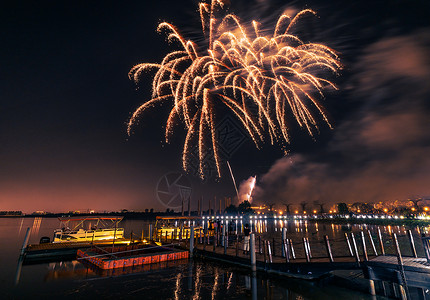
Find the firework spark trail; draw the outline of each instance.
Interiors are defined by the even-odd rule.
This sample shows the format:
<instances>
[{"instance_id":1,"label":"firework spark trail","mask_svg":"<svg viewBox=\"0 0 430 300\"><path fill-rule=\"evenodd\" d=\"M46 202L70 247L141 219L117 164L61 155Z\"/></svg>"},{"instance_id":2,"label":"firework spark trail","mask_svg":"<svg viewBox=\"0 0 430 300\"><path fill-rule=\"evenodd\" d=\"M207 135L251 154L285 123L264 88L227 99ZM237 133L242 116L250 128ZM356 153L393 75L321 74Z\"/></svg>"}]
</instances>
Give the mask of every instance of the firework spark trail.
<instances>
[{"instance_id":1,"label":"firework spark trail","mask_svg":"<svg viewBox=\"0 0 430 300\"><path fill-rule=\"evenodd\" d=\"M220 176L220 164L215 131L215 106L221 104L234 113L258 148L267 135L272 143L279 142L284 148L290 141L289 129L287 123L291 117L312 136L318 126L314 111L331 127L323 108L314 94L322 98L325 88L337 89L334 84L321 76L326 73L337 74L341 66L335 51L324 45L312 43L305 43L292 33L294 26L302 16L316 13L310 9L302 10L292 18L284 14L279 17L272 35L263 35L260 22L252 21L249 32L236 15L229 14L219 19L215 18L222 10L224 3L219 0L212 0L210 4L200 3L199 7L203 32L208 39L208 47L203 51L199 51L197 44L182 37L174 25L164 22L158 26L158 31L168 31L168 41L177 40L184 49L167 54L160 64L148 63L139 64L130 69L129 77L137 83L144 72L157 69L152 86L152 99L140 106L133 114L129 122L127 132L131 134L133 126L145 110L161 102L172 101L172 108L167 121L165 136L168 143L177 119L184 124L187 131L182 156L184 169L189 170L190 145L196 138L198 146L200 176L204 178L204 168L203 159L207 148L212 151L215 159L218 176Z\"/></svg>"}]
</instances>

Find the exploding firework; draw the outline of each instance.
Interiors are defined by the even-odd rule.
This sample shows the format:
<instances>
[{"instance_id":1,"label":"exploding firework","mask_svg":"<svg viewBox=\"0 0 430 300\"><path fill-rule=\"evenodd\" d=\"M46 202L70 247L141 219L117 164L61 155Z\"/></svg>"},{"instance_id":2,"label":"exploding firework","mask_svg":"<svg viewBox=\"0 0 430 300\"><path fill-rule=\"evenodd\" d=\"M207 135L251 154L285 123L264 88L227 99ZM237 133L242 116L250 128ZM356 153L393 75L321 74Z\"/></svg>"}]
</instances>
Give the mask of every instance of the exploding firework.
<instances>
[{"instance_id":1,"label":"exploding firework","mask_svg":"<svg viewBox=\"0 0 430 300\"><path fill-rule=\"evenodd\" d=\"M186 134L182 157L184 171L189 169L190 147L195 140L198 145L200 177L204 177L203 157L207 148L212 151L215 159L218 176L220 176L220 160L218 152L215 125L216 107L223 106L233 113L241 123L258 149L267 137L272 144L279 143L285 147L290 141L288 122L290 118L294 120L311 135L318 129L316 117L317 113L331 127L323 107L318 101L326 88L336 88L334 84L323 77L328 71L336 75L341 66L335 51L324 45L312 43L305 43L292 33L295 25L301 17L308 14L315 15L314 11L307 9L301 11L292 17L285 14L280 16L271 35L264 34L259 23L252 20L252 26L245 26L233 13L218 17L223 11L223 1L213 0L209 3L200 3L199 8L203 31L208 41L205 49L200 51L197 44L184 38L173 25L163 22L158 27L159 31L167 30L169 41L177 40L180 44L183 50L174 51L166 55L160 64L144 63L134 66L128 75L137 83L145 71L156 69L152 87L152 99L140 106L133 114L128 125L128 134L130 134L133 126L144 111L158 103L171 102L172 108L167 119L165 135L167 144L176 123L185 124Z\"/></svg>"},{"instance_id":2,"label":"exploding firework","mask_svg":"<svg viewBox=\"0 0 430 300\"><path fill-rule=\"evenodd\" d=\"M238 200L240 202L247 200L246 201L252 202L252 194L254 190L256 183L256 176L251 176L246 180L241 182L240 187L239 185Z\"/></svg>"}]
</instances>

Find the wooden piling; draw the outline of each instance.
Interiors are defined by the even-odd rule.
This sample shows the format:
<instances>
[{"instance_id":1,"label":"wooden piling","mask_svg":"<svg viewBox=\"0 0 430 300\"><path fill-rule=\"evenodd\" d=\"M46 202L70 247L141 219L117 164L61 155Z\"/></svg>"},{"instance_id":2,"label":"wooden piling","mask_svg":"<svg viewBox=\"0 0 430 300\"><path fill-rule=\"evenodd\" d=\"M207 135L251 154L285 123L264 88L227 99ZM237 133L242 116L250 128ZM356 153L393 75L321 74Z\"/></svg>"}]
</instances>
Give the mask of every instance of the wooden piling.
<instances>
[{"instance_id":1,"label":"wooden piling","mask_svg":"<svg viewBox=\"0 0 430 300\"><path fill-rule=\"evenodd\" d=\"M30 227L28 227L26 233L22 246L20 256L23 256L25 252L28 242L30 234Z\"/></svg>"},{"instance_id":2,"label":"wooden piling","mask_svg":"<svg viewBox=\"0 0 430 300\"><path fill-rule=\"evenodd\" d=\"M294 247L292 239L289 239L289 243L291 252L291 257L294 261L296 259L295 250L294 252Z\"/></svg>"},{"instance_id":3,"label":"wooden piling","mask_svg":"<svg viewBox=\"0 0 430 300\"><path fill-rule=\"evenodd\" d=\"M191 258L193 257L194 245L194 226L195 225L191 224L190 228L190 232L189 249L190 252L189 257Z\"/></svg>"},{"instance_id":4,"label":"wooden piling","mask_svg":"<svg viewBox=\"0 0 430 300\"><path fill-rule=\"evenodd\" d=\"M256 262L255 239L255 235L256 234L252 233L250 235L250 254L251 264L251 268L253 272L256 272Z\"/></svg>"},{"instance_id":5,"label":"wooden piling","mask_svg":"<svg viewBox=\"0 0 430 300\"><path fill-rule=\"evenodd\" d=\"M352 249L350 241L348 237L348 235L345 231L344 235L345 235L346 242L348 246L349 252L351 257L354 257L353 249Z\"/></svg>"},{"instance_id":6,"label":"wooden piling","mask_svg":"<svg viewBox=\"0 0 430 300\"><path fill-rule=\"evenodd\" d=\"M267 250L269 261L272 265L273 262L272 257L272 248L269 240L268 239L266 243L267 245Z\"/></svg>"},{"instance_id":7,"label":"wooden piling","mask_svg":"<svg viewBox=\"0 0 430 300\"><path fill-rule=\"evenodd\" d=\"M353 247L354 253L356 260L357 263L361 262L360 261L357 245L355 239L354 233L352 231L350 234Z\"/></svg>"},{"instance_id":8,"label":"wooden piling","mask_svg":"<svg viewBox=\"0 0 430 300\"><path fill-rule=\"evenodd\" d=\"M327 252L330 262L334 262L334 261L330 245L328 235L325 235L324 238L327 251Z\"/></svg>"},{"instance_id":9,"label":"wooden piling","mask_svg":"<svg viewBox=\"0 0 430 300\"><path fill-rule=\"evenodd\" d=\"M235 253L236 257L238 256L239 248L239 236L240 235L236 234L236 238L235 251L236 251Z\"/></svg>"},{"instance_id":10,"label":"wooden piling","mask_svg":"<svg viewBox=\"0 0 430 300\"><path fill-rule=\"evenodd\" d=\"M307 246L310 259L312 259L312 254L309 240L306 236L306 242Z\"/></svg>"},{"instance_id":11,"label":"wooden piling","mask_svg":"<svg viewBox=\"0 0 430 300\"><path fill-rule=\"evenodd\" d=\"M370 241L370 243L371 245L375 256L379 256L378 255L375 244L373 240L372 234L371 234L370 230L367 230Z\"/></svg>"},{"instance_id":12,"label":"wooden piling","mask_svg":"<svg viewBox=\"0 0 430 300\"><path fill-rule=\"evenodd\" d=\"M307 238L303 237L303 243L304 251L307 263L308 262L310 262L310 256L308 250L306 239Z\"/></svg>"},{"instance_id":13,"label":"wooden piling","mask_svg":"<svg viewBox=\"0 0 430 300\"><path fill-rule=\"evenodd\" d=\"M361 233L361 237L362 245L363 255L363 259L364 261L368 261L368 257L366 245L364 232L362 230Z\"/></svg>"},{"instance_id":14,"label":"wooden piling","mask_svg":"<svg viewBox=\"0 0 430 300\"><path fill-rule=\"evenodd\" d=\"M412 232L411 230L408 230L407 233L410 244L412 255L415 258L417 258L417 254L414 241L413 237Z\"/></svg>"},{"instance_id":15,"label":"wooden piling","mask_svg":"<svg viewBox=\"0 0 430 300\"><path fill-rule=\"evenodd\" d=\"M400 271L400 273L403 285L401 283L399 286L400 291L400 295L402 299L407 299L411 297L408 297L409 292L407 287L407 283L405 274L403 260L396 233L393 233L392 236L396 252L397 259Z\"/></svg>"},{"instance_id":16,"label":"wooden piling","mask_svg":"<svg viewBox=\"0 0 430 300\"><path fill-rule=\"evenodd\" d=\"M285 226L284 228L283 226L281 235L282 251L282 257L286 257L287 255L286 256L287 251L284 249L287 249L283 246L287 244L286 241L286 237L287 239L286 234L287 232Z\"/></svg>"},{"instance_id":17,"label":"wooden piling","mask_svg":"<svg viewBox=\"0 0 430 300\"><path fill-rule=\"evenodd\" d=\"M378 226L378 237L381 253L381 255L385 255L385 251L384 247L383 240L380 228Z\"/></svg>"},{"instance_id":18,"label":"wooden piling","mask_svg":"<svg viewBox=\"0 0 430 300\"><path fill-rule=\"evenodd\" d=\"M289 247L289 243L287 239L284 239L283 242L282 247L283 245L282 250L283 248L283 253L285 253L286 262L289 263L290 261Z\"/></svg>"}]
</instances>

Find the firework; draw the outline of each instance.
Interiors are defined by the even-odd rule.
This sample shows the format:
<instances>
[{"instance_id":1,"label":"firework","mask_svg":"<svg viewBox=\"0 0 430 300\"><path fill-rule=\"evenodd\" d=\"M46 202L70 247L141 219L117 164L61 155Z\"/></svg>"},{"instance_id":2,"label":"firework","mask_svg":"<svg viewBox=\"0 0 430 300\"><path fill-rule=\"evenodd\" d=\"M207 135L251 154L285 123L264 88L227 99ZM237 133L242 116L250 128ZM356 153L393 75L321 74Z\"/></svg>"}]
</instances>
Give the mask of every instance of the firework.
<instances>
[{"instance_id":1,"label":"firework","mask_svg":"<svg viewBox=\"0 0 430 300\"><path fill-rule=\"evenodd\" d=\"M210 4L201 2L199 6L203 32L207 39L207 47L200 51L197 44L184 38L172 24L164 22L158 26L158 31L167 31L169 41L179 41L182 49L167 54L160 64L148 63L139 64L130 69L129 77L137 82L145 71L156 70L152 86L152 99L141 105L133 114L128 125L128 134L131 134L132 128L143 112L158 103L171 102L172 108L167 119L165 135L167 144L177 122L185 125L186 133L182 156L183 168L187 171L191 144L198 143L200 177L204 177L203 157L206 150L212 151L215 159L218 176L220 176L220 160L217 147L215 124L216 107L224 106L236 116L250 136L258 149L267 137L272 144L276 142L284 146L290 142L289 128L286 121L294 120L311 135L318 129L316 114L331 127L323 108L318 101L326 88L336 88L334 84L322 76L330 72L336 74L341 66L335 51L324 45L312 43L305 43L292 33L295 25L301 17L308 14L315 15L314 11L307 9L301 11L292 17L285 14L280 16L271 35L263 34L258 22L252 21L252 26L246 26L233 14L217 17L222 12L223 2L219 0L212 0Z\"/></svg>"}]
</instances>

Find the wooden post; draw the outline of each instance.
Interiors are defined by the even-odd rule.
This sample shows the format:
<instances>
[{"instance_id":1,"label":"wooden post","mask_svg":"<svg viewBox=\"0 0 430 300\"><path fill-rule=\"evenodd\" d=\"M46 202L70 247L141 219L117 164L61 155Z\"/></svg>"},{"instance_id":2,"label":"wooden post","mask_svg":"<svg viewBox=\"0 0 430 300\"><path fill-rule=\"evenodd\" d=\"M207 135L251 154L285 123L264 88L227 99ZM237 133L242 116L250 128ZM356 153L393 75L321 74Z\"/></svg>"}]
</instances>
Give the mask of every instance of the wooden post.
<instances>
[{"instance_id":1,"label":"wooden post","mask_svg":"<svg viewBox=\"0 0 430 300\"><path fill-rule=\"evenodd\" d=\"M410 244L412 255L415 258L417 258L417 254L415 246L413 237L412 232L413 231L409 230L407 232Z\"/></svg>"},{"instance_id":2,"label":"wooden post","mask_svg":"<svg viewBox=\"0 0 430 300\"><path fill-rule=\"evenodd\" d=\"M375 255L375 256L379 256L378 255L375 244L374 243L370 230L367 230L369 237L372 248Z\"/></svg>"},{"instance_id":3,"label":"wooden post","mask_svg":"<svg viewBox=\"0 0 430 300\"><path fill-rule=\"evenodd\" d=\"M261 240L261 236L259 236L258 239L259 249L259 253L262 254Z\"/></svg>"},{"instance_id":4,"label":"wooden post","mask_svg":"<svg viewBox=\"0 0 430 300\"><path fill-rule=\"evenodd\" d=\"M23 256L25 252L25 250L27 246L30 235L30 227L28 227L26 233L22 246L20 256Z\"/></svg>"},{"instance_id":5,"label":"wooden post","mask_svg":"<svg viewBox=\"0 0 430 300\"><path fill-rule=\"evenodd\" d=\"M115 228L113 240L112 245L112 254L114 251L114 247L116 235L117 227L117 222L115 222Z\"/></svg>"},{"instance_id":6,"label":"wooden post","mask_svg":"<svg viewBox=\"0 0 430 300\"><path fill-rule=\"evenodd\" d=\"M286 244L286 228L284 227L282 228L281 241L283 246L282 249L282 257L286 257L286 253L284 245Z\"/></svg>"},{"instance_id":7,"label":"wooden post","mask_svg":"<svg viewBox=\"0 0 430 300\"><path fill-rule=\"evenodd\" d=\"M193 224L191 224L190 229L190 235L189 246L190 255L189 255L191 259L193 257L194 245L194 228Z\"/></svg>"},{"instance_id":8,"label":"wooden post","mask_svg":"<svg viewBox=\"0 0 430 300\"><path fill-rule=\"evenodd\" d=\"M225 224L222 224L222 236L221 245L224 246L225 246Z\"/></svg>"},{"instance_id":9,"label":"wooden post","mask_svg":"<svg viewBox=\"0 0 430 300\"><path fill-rule=\"evenodd\" d=\"M307 238L303 237L303 241L304 251L307 263L308 262L310 262L310 258L307 245L306 239Z\"/></svg>"},{"instance_id":10,"label":"wooden post","mask_svg":"<svg viewBox=\"0 0 430 300\"><path fill-rule=\"evenodd\" d=\"M214 232L213 237L213 252L215 252L216 248L217 239L216 235L219 234Z\"/></svg>"},{"instance_id":11,"label":"wooden post","mask_svg":"<svg viewBox=\"0 0 430 300\"><path fill-rule=\"evenodd\" d=\"M325 235L324 238L327 251L327 252L330 262L334 262L334 261L330 245L328 235Z\"/></svg>"},{"instance_id":12,"label":"wooden post","mask_svg":"<svg viewBox=\"0 0 430 300\"><path fill-rule=\"evenodd\" d=\"M205 250L206 246L206 236L207 232L204 228L203 233L203 250Z\"/></svg>"},{"instance_id":13,"label":"wooden post","mask_svg":"<svg viewBox=\"0 0 430 300\"><path fill-rule=\"evenodd\" d=\"M295 253L292 239L289 239L289 243L291 252L291 257L294 261L296 258L296 257Z\"/></svg>"},{"instance_id":14,"label":"wooden post","mask_svg":"<svg viewBox=\"0 0 430 300\"><path fill-rule=\"evenodd\" d=\"M312 255L311 250L310 243L308 238L306 238L306 242L308 250L310 260L311 258L312 260Z\"/></svg>"},{"instance_id":15,"label":"wooden post","mask_svg":"<svg viewBox=\"0 0 430 300\"><path fill-rule=\"evenodd\" d=\"M346 241L348 246L349 252L351 257L354 257L353 249L352 249L350 241L348 237L348 235L346 232L344 233Z\"/></svg>"},{"instance_id":16,"label":"wooden post","mask_svg":"<svg viewBox=\"0 0 430 300\"><path fill-rule=\"evenodd\" d=\"M368 261L368 257L366 245L364 232L362 230L361 232L362 247L363 253L363 259L364 261Z\"/></svg>"},{"instance_id":17,"label":"wooden post","mask_svg":"<svg viewBox=\"0 0 430 300\"><path fill-rule=\"evenodd\" d=\"M238 251L239 247L238 249L239 245L239 236L240 235L236 234L236 242L235 247L236 252L235 254L237 258L238 255L238 253L239 249Z\"/></svg>"},{"instance_id":18,"label":"wooden post","mask_svg":"<svg viewBox=\"0 0 430 300\"><path fill-rule=\"evenodd\" d=\"M256 272L256 262L255 239L255 235L256 234L252 233L250 235L250 254L251 264L251 268L253 272Z\"/></svg>"},{"instance_id":19,"label":"wooden post","mask_svg":"<svg viewBox=\"0 0 430 300\"><path fill-rule=\"evenodd\" d=\"M400 270L401 279L402 279L404 287L400 283L399 287L402 299L407 299L411 298L407 296L409 293L407 286L406 278L404 268L403 261L400 249L398 242L397 236L394 232L392 235L396 252L397 259Z\"/></svg>"},{"instance_id":20,"label":"wooden post","mask_svg":"<svg viewBox=\"0 0 430 300\"><path fill-rule=\"evenodd\" d=\"M352 243L353 245L353 249L355 254L356 262L359 263L360 261L357 245L355 239L354 233L352 231L350 234Z\"/></svg>"},{"instance_id":21,"label":"wooden post","mask_svg":"<svg viewBox=\"0 0 430 300\"><path fill-rule=\"evenodd\" d=\"M289 248L289 241L286 239L284 239L283 242L282 247L283 245L282 250L283 248L283 253L285 253L286 262L289 263L290 259Z\"/></svg>"},{"instance_id":22,"label":"wooden post","mask_svg":"<svg viewBox=\"0 0 430 300\"><path fill-rule=\"evenodd\" d=\"M375 287L374 280L368 280L369 286L369 291L370 295L375 296L376 296L376 292Z\"/></svg>"},{"instance_id":23,"label":"wooden post","mask_svg":"<svg viewBox=\"0 0 430 300\"><path fill-rule=\"evenodd\" d=\"M267 240L267 250L269 261L272 265L273 262L272 257L272 251L271 247L270 242L271 241Z\"/></svg>"},{"instance_id":24,"label":"wooden post","mask_svg":"<svg viewBox=\"0 0 430 300\"><path fill-rule=\"evenodd\" d=\"M379 227L378 228L378 238L381 251L381 255L385 255L385 251L382 237L381 231Z\"/></svg>"}]
</instances>

